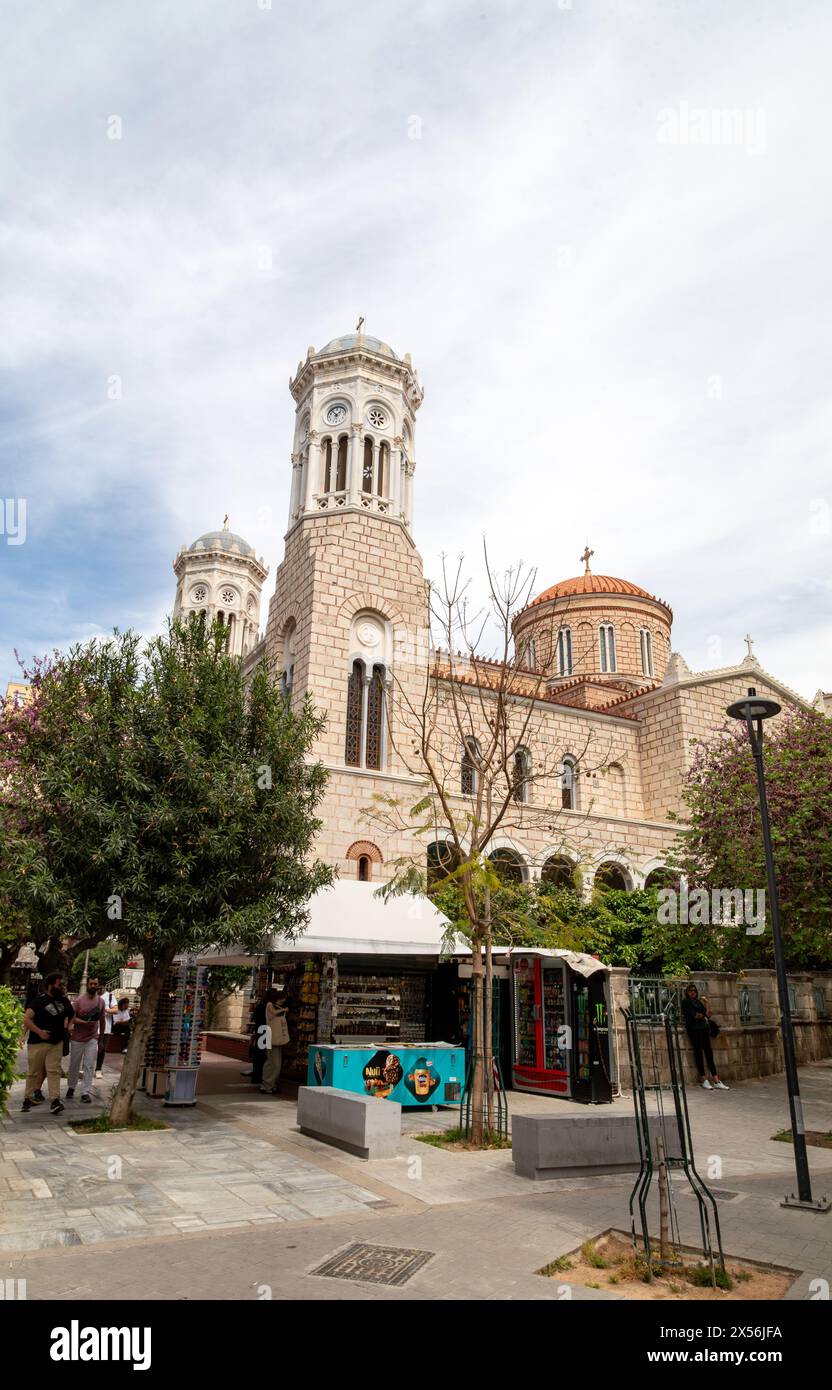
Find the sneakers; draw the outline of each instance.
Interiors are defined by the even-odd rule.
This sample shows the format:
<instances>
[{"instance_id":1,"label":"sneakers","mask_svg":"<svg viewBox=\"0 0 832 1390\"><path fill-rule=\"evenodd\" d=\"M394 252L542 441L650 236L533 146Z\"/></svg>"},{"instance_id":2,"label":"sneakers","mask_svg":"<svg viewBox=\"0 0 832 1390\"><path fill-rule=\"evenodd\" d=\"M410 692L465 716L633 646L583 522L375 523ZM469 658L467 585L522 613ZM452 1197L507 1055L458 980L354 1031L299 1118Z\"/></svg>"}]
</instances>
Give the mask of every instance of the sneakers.
<instances>
[{"instance_id":1,"label":"sneakers","mask_svg":"<svg viewBox=\"0 0 832 1390\"><path fill-rule=\"evenodd\" d=\"M67 1088L65 1095L67 1100L71 1100L74 1099L74 1087L69 1087L71 1088Z\"/></svg>"},{"instance_id":2,"label":"sneakers","mask_svg":"<svg viewBox=\"0 0 832 1390\"><path fill-rule=\"evenodd\" d=\"M95 1072L95 1077L100 1079L103 1075L103 1070L98 1068Z\"/></svg>"},{"instance_id":3,"label":"sneakers","mask_svg":"<svg viewBox=\"0 0 832 1390\"><path fill-rule=\"evenodd\" d=\"M45 1097L41 1089L39 1087L33 1094L31 1098L36 1105L45 1101Z\"/></svg>"},{"instance_id":4,"label":"sneakers","mask_svg":"<svg viewBox=\"0 0 832 1390\"><path fill-rule=\"evenodd\" d=\"M701 1083L702 1088L706 1090L712 1090L713 1088L712 1084L707 1079L703 1079Z\"/></svg>"},{"instance_id":5,"label":"sneakers","mask_svg":"<svg viewBox=\"0 0 832 1390\"><path fill-rule=\"evenodd\" d=\"M27 1097L23 1100L21 1109L23 1113L29 1112L33 1107L33 1100Z\"/></svg>"},{"instance_id":6,"label":"sneakers","mask_svg":"<svg viewBox=\"0 0 832 1390\"><path fill-rule=\"evenodd\" d=\"M56 1115L62 1113L65 1107L60 1100L53 1100L50 1105L50 1112Z\"/></svg>"},{"instance_id":7,"label":"sneakers","mask_svg":"<svg viewBox=\"0 0 832 1390\"><path fill-rule=\"evenodd\" d=\"M88 1094L82 1094L80 1098L81 1103L91 1104L91 1096Z\"/></svg>"},{"instance_id":8,"label":"sneakers","mask_svg":"<svg viewBox=\"0 0 832 1390\"><path fill-rule=\"evenodd\" d=\"M728 1090L731 1089L720 1080L718 1079L714 1081L714 1088L718 1089Z\"/></svg>"}]
</instances>

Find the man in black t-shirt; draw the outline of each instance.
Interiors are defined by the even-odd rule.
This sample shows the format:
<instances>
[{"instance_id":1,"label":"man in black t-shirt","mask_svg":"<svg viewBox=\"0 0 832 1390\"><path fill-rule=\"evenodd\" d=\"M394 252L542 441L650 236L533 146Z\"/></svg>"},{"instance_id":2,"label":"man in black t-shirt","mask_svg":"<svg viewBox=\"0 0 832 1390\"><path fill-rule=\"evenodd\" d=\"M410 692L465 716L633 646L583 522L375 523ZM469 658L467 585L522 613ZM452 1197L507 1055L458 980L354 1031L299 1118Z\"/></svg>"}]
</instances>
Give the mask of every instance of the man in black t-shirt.
<instances>
[{"instance_id":1,"label":"man in black t-shirt","mask_svg":"<svg viewBox=\"0 0 832 1390\"><path fill-rule=\"evenodd\" d=\"M61 1065L64 1041L68 1034L68 1027L74 1011L65 993L63 977L57 972L44 978L43 991L25 1011L24 1025L27 1030L28 1056L28 1072L22 1110L27 1113L38 1102L35 1096L46 1076L48 1082L51 1113L60 1114L64 1108L60 1098Z\"/></svg>"}]
</instances>

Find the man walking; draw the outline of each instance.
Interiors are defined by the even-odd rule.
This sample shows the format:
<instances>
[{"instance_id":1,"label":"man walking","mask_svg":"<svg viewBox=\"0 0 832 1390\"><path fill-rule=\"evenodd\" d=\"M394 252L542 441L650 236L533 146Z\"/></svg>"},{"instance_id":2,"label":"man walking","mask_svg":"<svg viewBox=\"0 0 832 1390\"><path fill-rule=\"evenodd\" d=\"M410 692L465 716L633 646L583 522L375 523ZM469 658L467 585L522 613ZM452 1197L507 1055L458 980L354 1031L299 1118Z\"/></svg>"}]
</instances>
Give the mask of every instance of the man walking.
<instances>
[{"instance_id":1,"label":"man walking","mask_svg":"<svg viewBox=\"0 0 832 1390\"><path fill-rule=\"evenodd\" d=\"M34 1098L46 1076L47 1080L51 1113L58 1114L65 1110L60 1098L61 1066L64 1040L68 1035L68 1026L74 1010L65 994L63 979L60 973L54 972L44 979L43 990L25 1011L24 1026L27 1031L28 1055L28 1072L22 1109L25 1113L40 1102Z\"/></svg>"},{"instance_id":2,"label":"man walking","mask_svg":"<svg viewBox=\"0 0 832 1390\"><path fill-rule=\"evenodd\" d=\"M88 980L86 993L77 996L74 1002L74 1016L70 1025L70 1058L66 1099L73 1099L80 1072L81 1080L81 1102L91 1103L91 1092L100 1041L105 1035L105 1004L99 993L99 983L96 977Z\"/></svg>"}]
</instances>

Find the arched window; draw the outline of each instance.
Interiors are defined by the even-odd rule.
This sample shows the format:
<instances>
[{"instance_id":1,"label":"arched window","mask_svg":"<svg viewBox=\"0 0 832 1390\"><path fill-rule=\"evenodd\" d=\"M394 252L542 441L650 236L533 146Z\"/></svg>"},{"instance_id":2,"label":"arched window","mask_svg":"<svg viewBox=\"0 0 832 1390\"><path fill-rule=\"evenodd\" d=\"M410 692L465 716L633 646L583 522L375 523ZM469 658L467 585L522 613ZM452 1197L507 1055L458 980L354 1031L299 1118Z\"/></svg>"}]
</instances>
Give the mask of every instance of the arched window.
<instances>
[{"instance_id":1,"label":"arched window","mask_svg":"<svg viewBox=\"0 0 832 1390\"><path fill-rule=\"evenodd\" d=\"M364 663L357 659L353 664L348 683L345 753L346 766L361 767L363 719Z\"/></svg>"},{"instance_id":2,"label":"arched window","mask_svg":"<svg viewBox=\"0 0 832 1390\"><path fill-rule=\"evenodd\" d=\"M353 664L348 683L345 741L345 762L347 766L359 767L371 770L380 770L383 764L384 749L385 693L385 668L381 665L373 666L371 675L367 678L364 662L356 660Z\"/></svg>"},{"instance_id":3,"label":"arched window","mask_svg":"<svg viewBox=\"0 0 832 1390\"><path fill-rule=\"evenodd\" d=\"M601 672L609 672L613 673L617 670L616 661L615 632L613 624L601 624L599 631L600 665Z\"/></svg>"},{"instance_id":4,"label":"arched window","mask_svg":"<svg viewBox=\"0 0 832 1390\"><path fill-rule=\"evenodd\" d=\"M516 852L507 848L500 848L494 850L488 857L502 883L520 883L524 881L524 867L522 857Z\"/></svg>"},{"instance_id":5,"label":"arched window","mask_svg":"<svg viewBox=\"0 0 832 1390\"><path fill-rule=\"evenodd\" d=\"M362 493L369 494L373 493L374 449L374 445L372 437L366 436L364 440L362 480Z\"/></svg>"},{"instance_id":6,"label":"arched window","mask_svg":"<svg viewBox=\"0 0 832 1390\"><path fill-rule=\"evenodd\" d=\"M383 862L383 857L377 845L372 842L363 840L354 842L348 849L345 856L346 860L355 865L355 874L358 881L372 881L374 866L380 867Z\"/></svg>"},{"instance_id":7,"label":"arched window","mask_svg":"<svg viewBox=\"0 0 832 1390\"><path fill-rule=\"evenodd\" d=\"M571 755L567 755L562 759L561 770L561 799L563 809L577 810L577 767L576 760Z\"/></svg>"},{"instance_id":8,"label":"arched window","mask_svg":"<svg viewBox=\"0 0 832 1390\"><path fill-rule=\"evenodd\" d=\"M459 866L459 857L452 843L448 841L437 841L428 845L426 853L428 886L431 886L454 872Z\"/></svg>"},{"instance_id":9,"label":"arched window","mask_svg":"<svg viewBox=\"0 0 832 1390\"><path fill-rule=\"evenodd\" d=\"M562 887L571 888L575 886L575 866L566 856L552 856L544 863L541 873L541 881L556 887Z\"/></svg>"},{"instance_id":10,"label":"arched window","mask_svg":"<svg viewBox=\"0 0 832 1390\"><path fill-rule=\"evenodd\" d=\"M385 494L385 484L389 474L389 445L386 441L382 441L379 447L378 460L378 475L376 481L376 494L382 498Z\"/></svg>"},{"instance_id":11,"label":"arched window","mask_svg":"<svg viewBox=\"0 0 832 1390\"><path fill-rule=\"evenodd\" d=\"M527 804L529 797L529 783L531 772L531 760L526 749L520 748L514 752L512 774L512 795L515 802L519 804Z\"/></svg>"},{"instance_id":12,"label":"arched window","mask_svg":"<svg viewBox=\"0 0 832 1390\"><path fill-rule=\"evenodd\" d=\"M662 866L654 869L646 876L643 888L648 889L672 888L678 891L680 887L680 879L678 874L666 867Z\"/></svg>"},{"instance_id":13,"label":"arched window","mask_svg":"<svg viewBox=\"0 0 832 1390\"><path fill-rule=\"evenodd\" d=\"M364 855L358 859L358 871L357 876L359 881L369 881L371 878L371 861L368 856Z\"/></svg>"},{"instance_id":14,"label":"arched window","mask_svg":"<svg viewBox=\"0 0 832 1390\"><path fill-rule=\"evenodd\" d=\"M374 665L367 693L367 709L365 759L364 765L369 769L379 770L382 765L383 726L384 716L384 668L379 665Z\"/></svg>"},{"instance_id":15,"label":"arched window","mask_svg":"<svg viewBox=\"0 0 832 1390\"><path fill-rule=\"evenodd\" d=\"M654 674L652 648L652 637L650 631L644 627L640 631L641 661L642 673L651 678Z\"/></svg>"},{"instance_id":16,"label":"arched window","mask_svg":"<svg viewBox=\"0 0 832 1390\"><path fill-rule=\"evenodd\" d=\"M327 438L322 441L321 450L323 485L323 492L330 493L333 489L333 485L332 456L333 446L331 438Z\"/></svg>"},{"instance_id":17,"label":"arched window","mask_svg":"<svg viewBox=\"0 0 832 1390\"><path fill-rule=\"evenodd\" d=\"M629 886L627 877L624 870L615 861L607 861L599 866L595 874L595 884L603 888L627 891Z\"/></svg>"},{"instance_id":18,"label":"arched window","mask_svg":"<svg viewBox=\"0 0 832 1390\"><path fill-rule=\"evenodd\" d=\"M572 636L570 628L564 628L559 631L557 641L557 658L558 674L564 676L570 676L573 670L572 655Z\"/></svg>"},{"instance_id":19,"label":"arched window","mask_svg":"<svg viewBox=\"0 0 832 1390\"><path fill-rule=\"evenodd\" d=\"M461 761L461 795L475 795L477 788L477 781L478 763L480 752L480 747L476 739L470 737L466 739Z\"/></svg>"},{"instance_id":20,"label":"arched window","mask_svg":"<svg viewBox=\"0 0 832 1390\"><path fill-rule=\"evenodd\" d=\"M525 663L532 669L536 669L537 664L536 651L536 639L530 638L527 643L525 653Z\"/></svg>"},{"instance_id":21,"label":"arched window","mask_svg":"<svg viewBox=\"0 0 832 1390\"><path fill-rule=\"evenodd\" d=\"M340 436L338 443L336 485L336 491L341 492L346 491L347 481L347 464L348 442L347 436Z\"/></svg>"}]
</instances>

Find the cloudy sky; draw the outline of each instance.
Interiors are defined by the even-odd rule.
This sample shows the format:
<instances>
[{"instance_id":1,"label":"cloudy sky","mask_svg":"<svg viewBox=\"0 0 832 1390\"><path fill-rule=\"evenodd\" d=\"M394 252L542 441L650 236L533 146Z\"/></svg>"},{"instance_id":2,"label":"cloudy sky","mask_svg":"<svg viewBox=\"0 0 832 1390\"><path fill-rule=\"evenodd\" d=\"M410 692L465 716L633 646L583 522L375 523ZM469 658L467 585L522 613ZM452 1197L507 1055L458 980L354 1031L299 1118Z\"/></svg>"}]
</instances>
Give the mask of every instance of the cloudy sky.
<instances>
[{"instance_id":1,"label":"cloudy sky","mask_svg":"<svg viewBox=\"0 0 832 1390\"><path fill-rule=\"evenodd\" d=\"M363 0L356 4L278 0L4 0L0 40L1 382L0 683L17 675L15 659L119 626L156 631L173 601L176 548L229 517L274 569L280 558L288 503L293 406L286 384L300 357L366 318L366 329L412 355L426 390L417 436L416 538L430 574L443 551L477 556L484 533L498 562L535 565L541 587L580 571L577 557L588 539L596 571L631 578L674 606L674 644L698 670L740 660L747 630L765 667L805 695L832 688L831 597L829 44L832 19L826 0L695 0Z\"/></svg>"}]
</instances>

